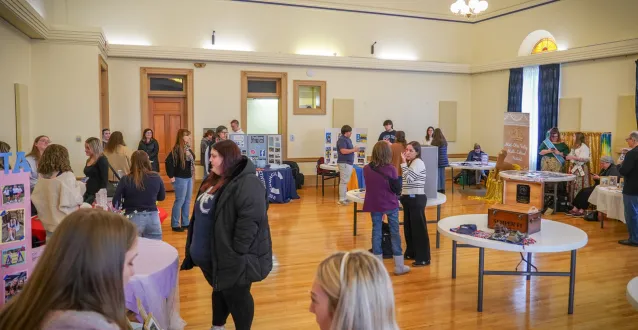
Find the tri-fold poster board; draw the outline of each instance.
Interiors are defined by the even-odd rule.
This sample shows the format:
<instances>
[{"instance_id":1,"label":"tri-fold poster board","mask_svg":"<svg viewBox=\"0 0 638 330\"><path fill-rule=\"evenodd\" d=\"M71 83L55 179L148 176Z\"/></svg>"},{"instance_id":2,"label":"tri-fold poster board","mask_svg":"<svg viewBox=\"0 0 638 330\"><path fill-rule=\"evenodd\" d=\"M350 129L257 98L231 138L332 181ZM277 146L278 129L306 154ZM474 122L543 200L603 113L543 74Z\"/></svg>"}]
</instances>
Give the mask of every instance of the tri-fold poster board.
<instances>
[{"instance_id":1,"label":"tri-fold poster board","mask_svg":"<svg viewBox=\"0 0 638 330\"><path fill-rule=\"evenodd\" d=\"M264 167L268 164L273 165L273 164L280 165L282 164L282 139L281 135L267 134L230 134L230 139L237 144L242 154L248 157L257 167Z\"/></svg>"},{"instance_id":2,"label":"tri-fold poster board","mask_svg":"<svg viewBox=\"0 0 638 330\"><path fill-rule=\"evenodd\" d=\"M337 148L337 142L341 135L341 128L326 128L324 134L324 140L323 155L325 164L333 165L337 164L338 153ZM366 153L368 138L368 132L367 128L353 128L351 139L353 145L356 150L354 163L362 166L367 163Z\"/></svg>"}]
</instances>

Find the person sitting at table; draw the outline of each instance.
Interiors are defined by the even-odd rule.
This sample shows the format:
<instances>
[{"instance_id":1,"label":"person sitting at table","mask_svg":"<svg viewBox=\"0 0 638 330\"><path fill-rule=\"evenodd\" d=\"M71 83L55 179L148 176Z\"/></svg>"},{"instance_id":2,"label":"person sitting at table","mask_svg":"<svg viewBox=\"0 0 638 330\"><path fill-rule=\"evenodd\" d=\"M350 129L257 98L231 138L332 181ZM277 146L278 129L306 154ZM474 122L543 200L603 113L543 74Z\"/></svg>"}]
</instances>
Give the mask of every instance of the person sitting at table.
<instances>
[{"instance_id":1,"label":"person sitting at table","mask_svg":"<svg viewBox=\"0 0 638 330\"><path fill-rule=\"evenodd\" d=\"M431 257L428 230L426 225L425 210L427 203L427 197L425 194L426 170L425 165L421 158L421 147L418 142L412 141L407 145L406 150L402 156L403 181L400 200L404 211L404 233L406 240L406 244L405 259L414 259L412 266L417 267L426 266L430 264Z\"/></svg>"},{"instance_id":2,"label":"person sitting at table","mask_svg":"<svg viewBox=\"0 0 638 330\"><path fill-rule=\"evenodd\" d=\"M13 298L0 312L0 329L31 329L54 330L70 329L81 330L118 330L130 328L126 315L124 287L134 274L133 266L137 253L137 232L134 224L121 215L96 209L82 209L67 216L58 227L56 233L47 246L20 294Z\"/></svg>"},{"instance_id":3,"label":"person sitting at table","mask_svg":"<svg viewBox=\"0 0 638 330\"><path fill-rule=\"evenodd\" d=\"M117 187L112 203L117 208L121 207L132 222L136 224L139 236L151 239L162 240L162 231L160 219L156 203L165 199L165 189L163 181L157 172L152 171L150 161L148 155L145 151L139 150L134 152L131 158L131 173L123 177Z\"/></svg>"},{"instance_id":4,"label":"person sitting at table","mask_svg":"<svg viewBox=\"0 0 638 330\"><path fill-rule=\"evenodd\" d=\"M402 253L398 214L399 210L399 204L396 193L392 191L390 184L390 180L400 180L397 171L391 163L393 154L388 144L384 141L378 141L373 147L371 163L364 167L363 173L366 184L366 195L362 211L371 213L372 223L372 246L373 254L381 260L383 259L382 242L382 229L383 215L387 215L391 236L392 252L395 265L394 272L397 275L407 274L411 269L404 265L404 257ZM397 134L397 141L399 137L400 130Z\"/></svg>"},{"instance_id":5,"label":"person sitting at table","mask_svg":"<svg viewBox=\"0 0 638 330\"><path fill-rule=\"evenodd\" d=\"M234 141L226 140L213 144L210 160L212 171L203 181L194 205L186 242L185 257L181 267L182 271L192 269L194 265L199 266L205 278L214 289L212 296L213 303L212 320L213 329L223 329L229 315L232 315L236 330L247 330L251 328L254 314L254 302L250 291L252 283L264 280L273 268L272 243L267 212L268 207L267 192L261 180L255 175L256 167L246 156L242 156L239 148Z\"/></svg>"},{"instance_id":6,"label":"person sitting at table","mask_svg":"<svg viewBox=\"0 0 638 330\"><path fill-rule=\"evenodd\" d=\"M483 178L487 179L487 171L479 170L469 170L463 169L454 179L455 182L459 180L460 177L468 178L470 182L466 183L468 185L474 184L479 185ZM468 154L466 158L466 162L482 162L482 157L488 155L482 151L481 146L477 143L475 143L473 148ZM471 178L475 179L472 183Z\"/></svg>"},{"instance_id":7,"label":"person sitting at table","mask_svg":"<svg viewBox=\"0 0 638 330\"><path fill-rule=\"evenodd\" d=\"M603 156L600 160L600 171L598 175L593 174L593 178L595 183L593 187L587 187L580 190L573 200L573 208L567 214L578 217L581 217L585 215L585 211L589 206L589 198L597 185L599 185L601 176L615 176L619 178L621 176L617 166L614 163L614 159L610 156Z\"/></svg>"},{"instance_id":8,"label":"person sitting at table","mask_svg":"<svg viewBox=\"0 0 638 330\"><path fill-rule=\"evenodd\" d=\"M562 169L565 163L565 158L570 152L569 148L561 139L559 129L555 127L550 129L547 133L546 139L539 145L539 154L541 156L541 171L562 172Z\"/></svg>"},{"instance_id":9,"label":"person sitting at table","mask_svg":"<svg viewBox=\"0 0 638 330\"><path fill-rule=\"evenodd\" d=\"M337 252L322 261L318 267L310 294L311 298L310 312L315 314L315 318L320 330L364 329L369 330L399 330L395 317L395 300L391 280L382 262L369 253L361 250L355 250L350 252Z\"/></svg>"},{"instance_id":10,"label":"person sitting at table","mask_svg":"<svg viewBox=\"0 0 638 330\"><path fill-rule=\"evenodd\" d=\"M77 180L71 168L68 151L63 145L51 144L45 150L38 164L38 173L40 173L40 178L37 183L31 196L31 199L38 212L38 216L47 233L47 241L51 236L66 216L79 209L83 202L83 195L86 189L85 184Z\"/></svg>"},{"instance_id":11,"label":"person sitting at table","mask_svg":"<svg viewBox=\"0 0 638 330\"><path fill-rule=\"evenodd\" d=\"M590 185L590 172L589 168L590 154L590 149L585 143L585 137L583 133L577 132L575 135L575 139L573 147L566 159L570 161L570 167L569 172L577 177L571 184L572 190L572 199L584 188L588 188Z\"/></svg>"}]
</instances>

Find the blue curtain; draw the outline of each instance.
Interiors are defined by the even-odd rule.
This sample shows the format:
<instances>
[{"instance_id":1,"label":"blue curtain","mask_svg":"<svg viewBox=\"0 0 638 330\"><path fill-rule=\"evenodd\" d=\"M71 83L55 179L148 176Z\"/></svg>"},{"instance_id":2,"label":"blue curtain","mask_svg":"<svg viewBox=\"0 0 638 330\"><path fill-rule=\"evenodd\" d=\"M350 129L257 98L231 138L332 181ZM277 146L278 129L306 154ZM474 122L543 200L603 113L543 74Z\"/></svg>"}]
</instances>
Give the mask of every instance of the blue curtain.
<instances>
[{"instance_id":1,"label":"blue curtain","mask_svg":"<svg viewBox=\"0 0 638 330\"><path fill-rule=\"evenodd\" d=\"M522 112L522 106L523 84L523 68L515 68L510 70L509 84L508 97L508 105L507 112Z\"/></svg>"},{"instance_id":2,"label":"blue curtain","mask_svg":"<svg viewBox=\"0 0 638 330\"><path fill-rule=\"evenodd\" d=\"M540 65L539 70L538 107L538 145L540 146L546 137L546 132L550 129L557 126L558 122L558 111L560 80L560 64L551 64L547 65ZM537 169L540 170L540 157L537 165Z\"/></svg>"}]
</instances>

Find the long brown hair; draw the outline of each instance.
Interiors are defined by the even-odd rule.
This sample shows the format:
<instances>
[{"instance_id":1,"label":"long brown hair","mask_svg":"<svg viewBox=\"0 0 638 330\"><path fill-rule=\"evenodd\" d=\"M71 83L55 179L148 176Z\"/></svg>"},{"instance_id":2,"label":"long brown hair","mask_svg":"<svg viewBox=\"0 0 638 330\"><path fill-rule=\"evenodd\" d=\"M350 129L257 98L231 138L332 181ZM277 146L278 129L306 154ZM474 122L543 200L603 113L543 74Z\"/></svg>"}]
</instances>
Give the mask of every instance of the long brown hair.
<instances>
[{"instance_id":1,"label":"long brown hair","mask_svg":"<svg viewBox=\"0 0 638 330\"><path fill-rule=\"evenodd\" d=\"M40 139L45 137L47 138L49 137L45 135L41 135L36 137L33 144L32 143L32 148L29 154L26 155L27 157L30 156L34 157L36 161L36 163L39 162L41 155L39 150L36 145L39 141Z\"/></svg>"},{"instance_id":2,"label":"long brown hair","mask_svg":"<svg viewBox=\"0 0 638 330\"><path fill-rule=\"evenodd\" d=\"M208 188L213 187L212 194L216 191L232 176L233 172L238 164L243 158L240 150L236 143L230 140L223 140L216 143L211 147L223 158L222 167L223 170L220 176L212 171L205 179L200 190L202 192L206 191Z\"/></svg>"},{"instance_id":3,"label":"long brown hair","mask_svg":"<svg viewBox=\"0 0 638 330\"><path fill-rule=\"evenodd\" d=\"M392 151L390 147L386 141L379 141L374 145L371 157L371 164L375 167L380 167L389 164L391 164L392 160Z\"/></svg>"},{"instance_id":4,"label":"long brown hair","mask_svg":"<svg viewBox=\"0 0 638 330\"><path fill-rule=\"evenodd\" d=\"M131 167L130 172L127 176L132 180L136 188L141 191L145 190L144 183L144 179L147 175L151 175L153 174L150 161L147 153L141 150L137 150L132 154L131 161Z\"/></svg>"},{"instance_id":5,"label":"long brown hair","mask_svg":"<svg viewBox=\"0 0 638 330\"><path fill-rule=\"evenodd\" d=\"M419 142L415 141L411 141L409 144L415 150L416 154L415 158L413 160L409 161L407 165L410 166L412 162L415 159L420 159L421 157L421 146Z\"/></svg>"},{"instance_id":6,"label":"long brown hair","mask_svg":"<svg viewBox=\"0 0 638 330\"><path fill-rule=\"evenodd\" d=\"M128 329L125 304L123 272L126 254L134 245L137 235L137 230L134 224L122 215L96 209L82 209L72 213L61 222L27 282L22 292L0 311L0 329L10 330L15 329L40 329L51 312L72 310L77 311L90 311L98 313L117 325L121 329Z\"/></svg>"},{"instance_id":7,"label":"long brown hair","mask_svg":"<svg viewBox=\"0 0 638 330\"><path fill-rule=\"evenodd\" d=\"M440 128L436 128L434 131L432 139L432 146L447 146L447 142Z\"/></svg>"},{"instance_id":8,"label":"long brown hair","mask_svg":"<svg viewBox=\"0 0 638 330\"><path fill-rule=\"evenodd\" d=\"M576 149L585 144L585 137L583 133L581 132L577 132L576 134L575 132L575 137L574 142L573 149Z\"/></svg>"},{"instance_id":9,"label":"long brown hair","mask_svg":"<svg viewBox=\"0 0 638 330\"><path fill-rule=\"evenodd\" d=\"M123 134L119 131L115 131L113 132L112 132L108 142L107 143L104 151L111 153L112 153L116 152L118 147L121 146L126 146L125 142L124 141Z\"/></svg>"},{"instance_id":10,"label":"long brown hair","mask_svg":"<svg viewBox=\"0 0 638 330\"><path fill-rule=\"evenodd\" d=\"M171 152L174 161L179 163L182 169L186 167L186 145L183 138L185 136L190 136L191 132L186 129L179 129L176 135L176 141L174 146Z\"/></svg>"},{"instance_id":11,"label":"long brown hair","mask_svg":"<svg viewBox=\"0 0 638 330\"><path fill-rule=\"evenodd\" d=\"M396 131L395 136L395 143L399 143L403 145L404 149L407 145L407 142L405 132L403 131Z\"/></svg>"},{"instance_id":12,"label":"long brown hair","mask_svg":"<svg viewBox=\"0 0 638 330\"><path fill-rule=\"evenodd\" d=\"M145 143L146 141L146 133L150 131L152 135L150 141L148 142L155 140L154 135L154 133L152 129L148 128L143 131L141 141Z\"/></svg>"},{"instance_id":13,"label":"long brown hair","mask_svg":"<svg viewBox=\"0 0 638 330\"><path fill-rule=\"evenodd\" d=\"M51 174L55 172L60 172L60 173L72 171L69 158L69 154L67 148L61 145L56 144L52 144L47 147L43 153L38 165L37 171L42 174L47 175Z\"/></svg>"}]
</instances>

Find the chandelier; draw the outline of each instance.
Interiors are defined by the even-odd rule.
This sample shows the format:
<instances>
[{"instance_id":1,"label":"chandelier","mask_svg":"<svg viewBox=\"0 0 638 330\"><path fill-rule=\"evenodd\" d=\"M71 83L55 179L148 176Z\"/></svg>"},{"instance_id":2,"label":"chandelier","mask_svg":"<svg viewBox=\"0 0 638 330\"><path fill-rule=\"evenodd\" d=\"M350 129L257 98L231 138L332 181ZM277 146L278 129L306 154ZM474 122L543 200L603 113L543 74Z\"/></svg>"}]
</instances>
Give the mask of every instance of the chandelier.
<instances>
[{"instance_id":1,"label":"chandelier","mask_svg":"<svg viewBox=\"0 0 638 330\"><path fill-rule=\"evenodd\" d=\"M454 14L468 17L475 16L485 11L488 7L488 2L484 0L469 0L466 4L466 0L458 0L451 5L450 9Z\"/></svg>"}]
</instances>

